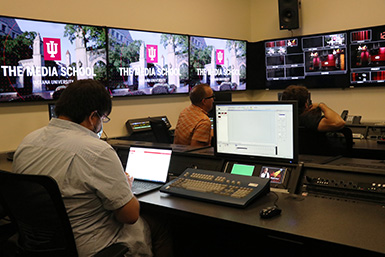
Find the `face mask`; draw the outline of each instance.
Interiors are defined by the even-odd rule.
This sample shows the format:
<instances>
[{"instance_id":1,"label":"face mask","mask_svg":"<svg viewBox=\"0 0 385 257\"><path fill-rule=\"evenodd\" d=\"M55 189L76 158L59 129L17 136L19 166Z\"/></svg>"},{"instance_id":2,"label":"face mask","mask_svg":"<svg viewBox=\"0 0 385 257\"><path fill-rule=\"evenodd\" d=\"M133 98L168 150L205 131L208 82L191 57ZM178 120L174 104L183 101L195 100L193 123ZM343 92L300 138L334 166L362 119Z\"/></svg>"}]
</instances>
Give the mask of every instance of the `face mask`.
<instances>
[{"instance_id":1,"label":"face mask","mask_svg":"<svg viewBox=\"0 0 385 257\"><path fill-rule=\"evenodd\" d=\"M101 138L103 131L103 124L102 122L100 131L95 134L97 134L99 138Z\"/></svg>"}]
</instances>

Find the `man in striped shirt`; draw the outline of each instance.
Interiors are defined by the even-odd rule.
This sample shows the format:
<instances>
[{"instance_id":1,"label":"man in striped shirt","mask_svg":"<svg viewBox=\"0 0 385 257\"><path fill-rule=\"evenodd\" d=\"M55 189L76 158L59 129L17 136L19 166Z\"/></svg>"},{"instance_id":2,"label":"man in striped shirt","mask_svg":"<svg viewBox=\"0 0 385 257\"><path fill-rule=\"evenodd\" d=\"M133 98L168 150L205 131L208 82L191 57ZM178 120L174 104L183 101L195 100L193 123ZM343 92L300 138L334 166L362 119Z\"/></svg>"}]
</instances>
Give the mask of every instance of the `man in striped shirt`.
<instances>
[{"instance_id":1,"label":"man in striped shirt","mask_svg":"<svg viewBox=\"0 0 385 257\"><path fill-rule=\"evenodd\" d=\"M179 144L197 146L209 146L211 142L212 132L211 126L211 122L207 114L212 109L215 96L212 90L209 85L205 84L200 84L193 87L191 91L189 96L191 101L191 105L187 107L180 113L176 127L174 135L174 144Z\"/></svg>"}]
</instances>

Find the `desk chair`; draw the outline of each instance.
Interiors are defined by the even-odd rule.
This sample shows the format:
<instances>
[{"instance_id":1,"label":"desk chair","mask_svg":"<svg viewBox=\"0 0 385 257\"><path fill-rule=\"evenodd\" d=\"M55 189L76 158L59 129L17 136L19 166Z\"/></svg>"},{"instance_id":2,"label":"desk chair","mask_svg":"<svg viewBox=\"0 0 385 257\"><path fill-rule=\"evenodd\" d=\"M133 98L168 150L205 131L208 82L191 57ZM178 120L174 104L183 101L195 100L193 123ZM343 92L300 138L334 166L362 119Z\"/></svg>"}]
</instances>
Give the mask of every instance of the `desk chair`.
<instances>
[{"instance_id":1,"label":"desk chair","mask_svg":"<svg viewBox=\"0 0 385 257\"><path fill-rule=\"evenodd\" d=\"M0 256L3 257L4 255L3 250L8 241L10 237L16 233L16 230L14 226L9 220L7 215L2 205L0 203Z\"/></svg>"},{"instance_id":2,"label":"desk chair","mask_svg":"<svg viewBox=\"0 0 385 257\"><path fill-rule=\"evenodd\" d=\"M342 155L346 157L352 156L353 140L352 131L349 127L345 127L340 130L332 132L320 132L307 129L303 127L299 127L299 154L321 155L330 156L335 156Z\"/></svg>"},{"instance_id":3,"label":"desk chair","mask_svg":"<svg viewBox=\"0 0 385 257\"><path fill-rule=\"evenodd\" d=\"M49 176L37 175L15 174L10 172L0 171L0 202L13 223L16 227L18 237L15 243L8 243L5 252L11 256L46 257L77 257L78 255L72 228L56 181ZM96 254L95 257L118 257L123 256L129 250L126 246L119 244L113 244Z\"/></svg>"},{"instance_id":4,"label":"desk chair","mask_svg":"<svg viewBox=\"0 0 385 257\"><path fill-rule=\"evenodd\" d=\"M171 144L173 143L173 139L170 133L169 129L166 124L162 119L151 118L149 119L150 123L151 129L154 135L157 142L160 143L166 143Z\"/></svg>"}]
</instances>

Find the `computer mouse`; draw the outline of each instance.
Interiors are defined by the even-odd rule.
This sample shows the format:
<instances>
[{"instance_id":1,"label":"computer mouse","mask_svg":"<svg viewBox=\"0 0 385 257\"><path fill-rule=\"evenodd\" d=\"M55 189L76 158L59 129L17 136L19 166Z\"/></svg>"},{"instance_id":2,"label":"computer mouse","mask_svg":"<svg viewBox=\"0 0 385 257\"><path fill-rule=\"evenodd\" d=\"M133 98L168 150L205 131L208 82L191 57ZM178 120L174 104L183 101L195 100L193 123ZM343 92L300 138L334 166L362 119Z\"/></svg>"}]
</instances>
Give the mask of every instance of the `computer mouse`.
<instances>
[{"instance_id":1,"label":"computer mouse","mask_svg":"<svg viewBox=\"0 0 385 257\"><path fill-rule=\"evenodd\" d=\"M266 219L268 219L281 214L282 210L279 208L275 206L272 206L265 208L260 211L260 217Z\"/></svg>"}]
</instances>

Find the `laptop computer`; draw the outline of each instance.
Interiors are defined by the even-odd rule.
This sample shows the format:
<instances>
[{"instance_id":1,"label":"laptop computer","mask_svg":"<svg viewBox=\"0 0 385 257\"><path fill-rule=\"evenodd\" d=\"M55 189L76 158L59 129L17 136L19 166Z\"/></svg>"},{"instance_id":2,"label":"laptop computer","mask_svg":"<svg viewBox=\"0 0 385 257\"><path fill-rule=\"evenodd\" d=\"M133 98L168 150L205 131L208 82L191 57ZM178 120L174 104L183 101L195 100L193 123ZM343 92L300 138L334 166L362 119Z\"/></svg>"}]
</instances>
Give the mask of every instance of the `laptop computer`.
<instances>
[{"instance_id":1,"label":"laptop computer","mask_svg":"<svg viewBox=\"0 0 385 257\"><path fill-rule=\"evenodd\" d=\"M160 188L167 182L168 174L172 152L172 148L143 147L145 146L131 146L129 150L125 171L133 177L134 181L132 187L132 191L134 195L138 195L146 193Z\"/></svg>"}]
</instances>

